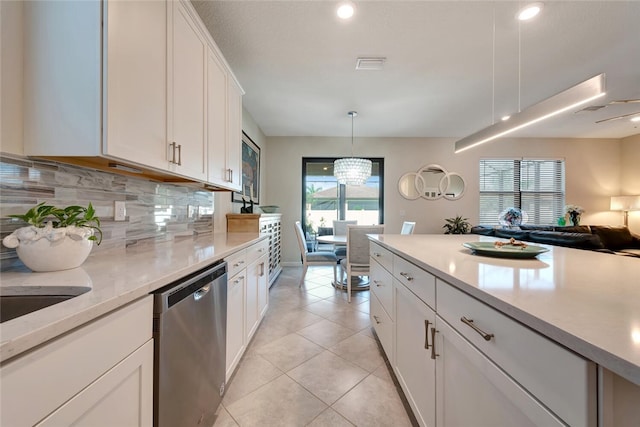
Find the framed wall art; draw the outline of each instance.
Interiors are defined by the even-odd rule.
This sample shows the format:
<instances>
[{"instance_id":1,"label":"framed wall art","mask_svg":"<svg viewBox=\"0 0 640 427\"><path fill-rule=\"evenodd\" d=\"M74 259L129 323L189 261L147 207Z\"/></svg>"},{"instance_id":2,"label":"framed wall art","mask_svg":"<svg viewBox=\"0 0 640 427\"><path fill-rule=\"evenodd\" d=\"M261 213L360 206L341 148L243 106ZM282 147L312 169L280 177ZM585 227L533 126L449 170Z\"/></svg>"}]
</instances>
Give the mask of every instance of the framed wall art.
<instances>
[{"instance_id":1,"label":"framed wall art","mask_svg":"<svg viewBox=\"0 0 640 427\"><path fill-rule=\"evenodd\" d=\"M255 204L259 204L260 192L260 149L244 131L242 134L242 192L232 192L232 201L242 203L244 198L247 202L252 199Z\"/></svg>"}]
</instances>

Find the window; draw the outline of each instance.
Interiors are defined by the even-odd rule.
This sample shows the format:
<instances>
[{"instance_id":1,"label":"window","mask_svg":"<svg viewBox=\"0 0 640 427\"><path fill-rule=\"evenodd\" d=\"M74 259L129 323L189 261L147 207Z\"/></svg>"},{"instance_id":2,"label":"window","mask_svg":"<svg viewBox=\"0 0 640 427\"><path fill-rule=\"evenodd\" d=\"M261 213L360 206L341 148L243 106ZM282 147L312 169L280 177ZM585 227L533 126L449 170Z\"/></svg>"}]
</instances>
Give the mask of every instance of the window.
<instances>
[{"instance_id":1,"label":"window","mask_svg":"<svg viewBox=\"0 0 640 427\"><path fill-rule=\"evenodd\" d=\"M383 176L384 160L380 158L369 158L372 162L372 175L363 186L352 186L338 185L337 181L333 174L333 163L336 158L303 158L302 163L302 216L306 232L318 232L318 227L333 227L333 220L357 220L359 224L383 224Z\"/></svg>"},{"instance_id":2,"label":"window","mask_svg":"<svg viewBox=\"0 0 640 427\"><path fill-rule=\"evenodd\" d=\"M556 159L537 160L533 159L508 159L488 160L480 160L480 207L479 224L498 225L500 214L509 207L518 207L528 216L527 223L541 225L550 225L555 224L557 218L564 215L565 187L564 160Z\"/></svg>"}]
</instances>

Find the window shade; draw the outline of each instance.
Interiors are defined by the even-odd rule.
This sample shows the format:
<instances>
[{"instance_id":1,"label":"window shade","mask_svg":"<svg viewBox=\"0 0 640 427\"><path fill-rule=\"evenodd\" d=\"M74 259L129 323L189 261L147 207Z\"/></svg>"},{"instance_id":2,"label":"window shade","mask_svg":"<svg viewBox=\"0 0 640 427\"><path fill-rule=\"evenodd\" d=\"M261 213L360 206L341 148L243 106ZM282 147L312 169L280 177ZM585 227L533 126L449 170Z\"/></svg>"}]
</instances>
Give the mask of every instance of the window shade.
<instances>
[{"instance_id":1,"label":"window shade","mask_svg":"<svg viewBox=\"0 0 640 427\"><path fill-rule=\"evenodd\" d=\"M555 224L558 217L564 215L564 160L555 159L547 160L525 159L502 159L492 160L482 159L480 163L480 213L479 218L480 224L493 225L499 225L499 215L508 207L517 207L524 211L528 217L527 224Z\"/></svg>"}]
</instances>

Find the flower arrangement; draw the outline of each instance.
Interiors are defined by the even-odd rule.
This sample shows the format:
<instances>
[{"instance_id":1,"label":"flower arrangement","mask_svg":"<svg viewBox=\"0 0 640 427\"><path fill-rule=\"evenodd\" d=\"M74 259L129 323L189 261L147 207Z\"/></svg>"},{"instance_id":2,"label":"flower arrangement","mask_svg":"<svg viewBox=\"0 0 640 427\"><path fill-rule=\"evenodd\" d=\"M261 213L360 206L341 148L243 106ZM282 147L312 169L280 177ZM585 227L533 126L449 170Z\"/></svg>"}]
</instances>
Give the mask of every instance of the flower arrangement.
<instances>
[{"instance_id":1,"label":"flower arrangement","mask_svg":"<svg viewBox=\"0 0 640 427\"><path fill-rule=\"evenodd\" d=\"M581 214L585 212L584 208L580 207L582 206L568 204L570 205L565 205L565 211L566 213L569 217L571 224L575 226L579 225L580 219Z\"/></svg>"},{"instance_id":2,"label":"flower arrangement","mask_svg":"<svg viewBox=\"0 0 640 427\"><path fill-rule=\"evenodd\" d=\"M500 221L503 225L516 226L520 225L522 223L523 215L522 211L518 208L514 207L511 207L502 212L500 216Z\"/></svg>"}]
</instances>

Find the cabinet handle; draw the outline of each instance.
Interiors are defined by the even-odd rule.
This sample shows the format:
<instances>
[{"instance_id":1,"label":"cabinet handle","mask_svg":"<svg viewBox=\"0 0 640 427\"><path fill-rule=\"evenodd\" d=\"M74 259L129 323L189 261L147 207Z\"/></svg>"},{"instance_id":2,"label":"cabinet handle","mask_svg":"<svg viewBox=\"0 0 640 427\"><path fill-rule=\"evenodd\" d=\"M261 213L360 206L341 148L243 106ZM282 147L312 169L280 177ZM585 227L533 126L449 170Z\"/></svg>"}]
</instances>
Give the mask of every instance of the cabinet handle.
<instances>
[{"instance_id":1,"label":"cabinet handle","mask_svg":"<svg viewBox=\"0 0 640 427\"><path fill-rule=\"evenodd\" d=\"M437 356L439 356L440 355L436 353L435 346L435 335L437 331L435 328L431 328L431 336L432 340L431 349L431 359L435 360Z\"/></svg>"},{"instance_id":2,"label":"cabinet handle","mask_svg":"<svg viewBox=\"0 0 640 427\"><path fill-rule=\"evenodd\" d=\"M171 149L171 158L169 161L170 163L174 163L175 165L175 154L176 144L177 143L173 142L169 144L169 148Z\"/></svg>"},{"instance_id":3,"label":"cabinet handle","mask_svg":"<svg viewBox=\"0 0 640 427\"><path fill-rule=\"evenodd\" d=\"M384 285L381 285L379 281L375 280L373 282L375 283L377 287L380 287Z\"/></svg>"},{"instance_id":4,"label":"cabinet handle","mask_svg":"<svg viewBox=\"0 0 640 427\"><path fill-rule=\"evenodd\" d=\"M400 272L399 274L403 277L408 281L413 281L413 277L408 274L409 273Z\"/></svg>"},{"instance_id":5,"label":"cabinet handle","mask_svg":"<svg viewBox=\"0 0 640 427\"><path fill-rule=\"evenodd\" d=\"M233 182L233 170L231 169L227 169L227 182Z\"/></svg>"},{"instance_id":6,"label":"cabinet handle","mask_svg":"<svg viewBox=\"0 0 640 427\"><path fill-rule=\"evenodd\" d=\"M374 252L373 251L373 255L376 257L380 257L381 255L380 253Z\"/></svg>"},{"instance_id":7,"label":"cabinet handle","mask_svg":"<svg viewBox=\"0 0 640 427\"><path fill-rule=\"evenodd\" d=\"M181 145L177 145L178 151L178 160L177 164L180 165L181 165Z\"/></svg>"},{"instance_id":8,"label":"cabinet handle","mask_svg":"<svg viewBox=\"0 0 640 427\"><path fill-rule=\"evenodd\" d=\"M241 276L233 282L235 283L233 284L237 284L244 280L244 276Z\"/></svg>"},{"instance_id":9,"label":"cabinet handle","mask_svg":"<svg viewBox=\"0 0 640 427\"><path fill-rule=\"evenodd\" d=\"M380 322L378 316L373 315L375 316L373 316L377 324L378 324L382 323Z\"/></svg>"},{"instance_id":10,"label":"cabinet handle","mask_svg":"<svg viewBox=\"0 0 640 427\"><path fill-rule=\"evenodd\" d=\"M430 322L427 320L425 320L425 343L424 347L426 351L427 350L431 347L430 346L428 342L428 334L429 326Z\"/></svg>"},{"instance_id":11,"label":"cabinet handle","mask_svg":"<svg viewBox=\"0 0 640 427\"><path fill-rule=\"evenodd\" d=\"M470 327L484 338L484 340L489 341L494 337L494 334L490 334L483 331L478 327L475 325L473 319L469 319L463 316L460 320L463 323Z\"/></svg>"},{"instance_id":12,"label":"cabinet handle","mask_svg":"<svg viewBox=\"0 0 640 427\"><path fill-rule=\"evenodd\" d=\"M260 265L261 266L261 270L260 275L261 277L264 276L265 272L265 265L263 261Z\"/></svg>"},{"instance_id":13,"label":"cabinet handle","mask_svg":"<svg viewBox=\"0 0 640 427\"><path fill-rule=\"evenodd\" d=\"M244 264L244 261L239 261L232 266L237 267L241 265L242 264Z\"/></svg>"}]
</instances>

